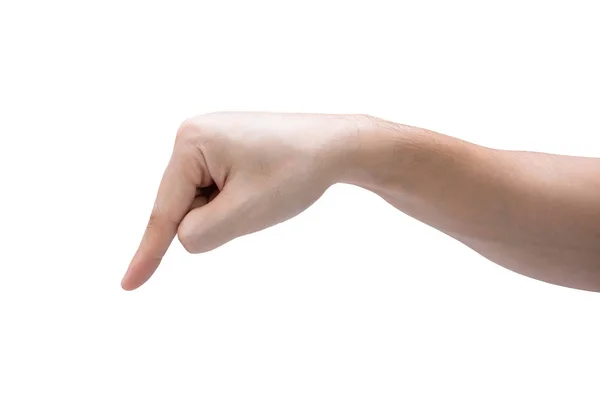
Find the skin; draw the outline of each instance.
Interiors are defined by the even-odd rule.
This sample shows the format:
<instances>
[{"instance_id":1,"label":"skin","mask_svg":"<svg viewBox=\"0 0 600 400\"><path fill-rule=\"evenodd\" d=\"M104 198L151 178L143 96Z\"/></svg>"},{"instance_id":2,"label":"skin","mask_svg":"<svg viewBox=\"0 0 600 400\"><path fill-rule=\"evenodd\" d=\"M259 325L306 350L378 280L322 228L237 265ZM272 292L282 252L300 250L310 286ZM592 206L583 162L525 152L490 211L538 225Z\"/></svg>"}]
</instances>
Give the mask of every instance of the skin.
<instances>
[{"instance_id":1,"label":"skin","mask_svg":"<svg viewBox=\"0 0 600 400\"><path fill-rule=\"evenodd\" d=\"M162 179L146 231L122 281L124 290L133 290L145 283L156 270L175 235L189 253L207 252L235 238L261 230L297 215L313 203L334 183L348 183L373 191L399 210L443 232L496 263L521 274L554 284L591 291L600 291L600 159L490 149L427 130L399 124L365 115L281 114L263 113L216 113L196 117L184 122L178 131L172 155Z\"/></svg>"}]
</instances>

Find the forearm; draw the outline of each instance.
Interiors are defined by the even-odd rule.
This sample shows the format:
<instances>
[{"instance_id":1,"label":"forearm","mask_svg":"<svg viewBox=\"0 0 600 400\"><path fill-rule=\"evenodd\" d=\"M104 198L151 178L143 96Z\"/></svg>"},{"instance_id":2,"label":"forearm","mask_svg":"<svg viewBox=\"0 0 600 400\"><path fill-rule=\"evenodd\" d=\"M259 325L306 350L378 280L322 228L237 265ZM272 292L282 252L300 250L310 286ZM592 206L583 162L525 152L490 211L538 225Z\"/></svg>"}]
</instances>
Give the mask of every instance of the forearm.
<instances>
[{"instance_id":1,"label":"forearm","mask_svg":"<svg viewBox=\"0 0 600 400\"><path fill-rule=\"evenodd\" d=\"M401 211L454 237L493 261L522 274L553 283L588 290L600 290L600 159L561 156L537 153L503 151L486 148L433 132L361 116L357 124L357 133L348 144L346 173L339 180L366 188L378 194Z\"/></svg>"}]
</instances>

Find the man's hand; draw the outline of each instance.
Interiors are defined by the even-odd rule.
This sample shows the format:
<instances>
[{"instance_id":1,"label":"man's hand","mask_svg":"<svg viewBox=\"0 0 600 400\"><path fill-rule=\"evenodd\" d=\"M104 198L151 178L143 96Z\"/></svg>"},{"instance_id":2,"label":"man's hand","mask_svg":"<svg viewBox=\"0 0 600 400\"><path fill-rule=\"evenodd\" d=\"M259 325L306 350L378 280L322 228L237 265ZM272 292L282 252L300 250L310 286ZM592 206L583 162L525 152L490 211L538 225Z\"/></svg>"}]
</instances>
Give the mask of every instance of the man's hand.
<instances>
[{"instance_id":1,"label":"man's hand","mask_svg":"<svg viewBox=\"0 0 600 400\"><path fill-rule=\"evenodd\" d=\"M491 260L518 273L555 284L600 292L600 159L495 150L422 129L393 123L368 116L248 113L220 113L198 117L184 123L178 133L172 157L164 174L146 232L122 282L123 289L132 290L143 284L156 269L176 234L188 252L197 253L211 250L237 237L257 231L291 218L316 201L329 186L337 182L350 183L372 191L403 212L455 238Z\"/></svg>"},{"instance_id":2,"label":"man's hand","mask_svg":"<svg viewBox=\"0 0 600 400\"><path fill-rule=\"evenodd\" d=\"M244 113L217 113L197 117L184 122L178 131L172 156L164 173L146 231L122 281L122 288L132 291L145 283L158 267L172 240L177 235L184 248L191 253L199 253L211 250L237 237L261 230L295 216L316 201L335 180L336 162L336 146L347 133L357 128L353 117L336 115Z\"/></svg>"}]
</instances>

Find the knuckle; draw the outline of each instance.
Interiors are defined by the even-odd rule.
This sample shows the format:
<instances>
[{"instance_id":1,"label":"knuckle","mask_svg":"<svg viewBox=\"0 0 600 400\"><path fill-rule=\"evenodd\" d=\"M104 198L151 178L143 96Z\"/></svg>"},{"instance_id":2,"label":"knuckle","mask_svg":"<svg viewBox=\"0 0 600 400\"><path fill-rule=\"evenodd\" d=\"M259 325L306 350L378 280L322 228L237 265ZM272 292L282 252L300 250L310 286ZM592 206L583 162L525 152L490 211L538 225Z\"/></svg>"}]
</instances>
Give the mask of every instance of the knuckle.
<instances>
[{"instance_id":1,"label":"knuckle","mask_svg":"<svg viewBox=\"0 0 600 400\"><path fill-rule=\"evenodd\" d=\"M186 224L182 223L179 227L177 234L178 239L186 251L191 254L195 254L199 252L197 248L197 241L195 236L193 230L189 228Z\"/></svg>"},{"instance_id":2,"label":"knuckle","mask_svg":"<svg viewBox=\"0 0 600 400\"><path fill-rule=\"evenodd\" d=\"M148 228L165 229L166 226L174 225L175 226L180 222L174 218L166 212L161 205L161 202L157 200L154 204L153 208L148 221Z\"/></svg>"},{"instance_id":3,"label":"knuckle","mask_svg":"<svg viewBox=\"0 0 600 400\"><path fill-rule=\"evenodd\" d=\"M177 131L176 138L176 142L181 142L188 143L195 140L199 135L200 131L200 127L196 119L192 118L193 119L187 119L181 123Z\"/></svg>"},{"instance_id":4,"label":"knuckle","mask_svg":"<svg viewBox=\"0 0 600 400\"><path fill-rule=\"evenodd\" d=\"M185 224L181 224L178 229L177 235L178 239L186 251L191 254L198 254L208 252L219 246L213 241L206 238L206 235L202 235L198 230Z\"/></svg>"},{"instance_id":5,"label":"knuckle","mask_svg":"<svg viewBox=\"0 0 600 400\"><path fill-rule=\"evenodd\" d=\"M147 229L154 229L157 225L157 215L155 211L153 211L150 216L147 223Z\"/></svg>"},{"instance_id":6,"label":"knuckle","mask_svg":"<svg viewBox=\"0 0 600 400\"><path fill-rule=\"evenodd\" d=\"M201 146L212 140L215 136L214 123L211 123L211 117L208 113L207 115L200 115L184 120L180 125L177 131L176 138L176 144L183 146L191 146L196 147Z\"/></svg>"},{"instance_id":7,"label":"knuckle","mask_svg":"<svg viewBox=\"0 0 600 400\"><path fill-rule=\"evenodd\" d=\"M198 254L198 253L189 243L185 241L180 238L180 243L181 243L184 250L190 254Z\"/></svg>"}]
</instances>

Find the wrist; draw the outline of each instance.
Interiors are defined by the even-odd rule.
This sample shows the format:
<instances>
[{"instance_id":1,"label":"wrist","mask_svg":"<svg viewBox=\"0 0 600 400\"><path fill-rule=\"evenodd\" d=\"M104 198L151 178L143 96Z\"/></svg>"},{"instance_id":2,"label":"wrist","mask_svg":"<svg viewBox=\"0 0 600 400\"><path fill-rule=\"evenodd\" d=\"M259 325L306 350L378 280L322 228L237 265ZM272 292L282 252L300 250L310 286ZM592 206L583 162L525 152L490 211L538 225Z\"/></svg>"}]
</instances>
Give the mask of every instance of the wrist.
<instances>
[{"instance_id":1,"label":"wrist","mask_svg":"<svg viewBox=\"0 0 600 400\"><path fill-rule=\"evenodd\" d=\"M396 180L401 169L402 155L406 148L409 138L415 135L419 128L399 124L366 115L352 115L347 117L349 124L343 135L335 139L336 142L333 147L335 178L336 183L343 183L352 184L370 189L384 186L391 181Z\"/></svg>"}]
</instances>

